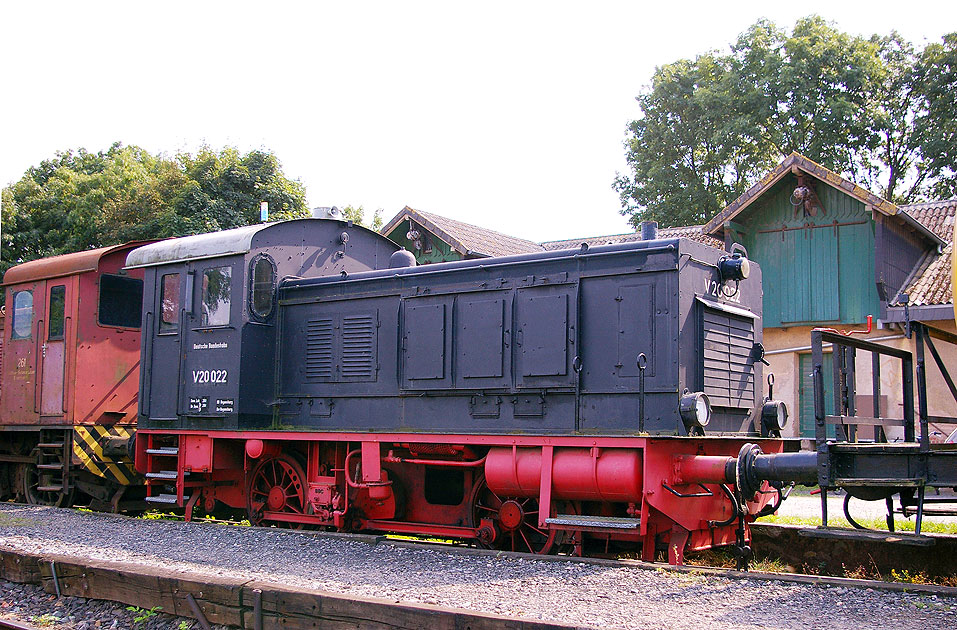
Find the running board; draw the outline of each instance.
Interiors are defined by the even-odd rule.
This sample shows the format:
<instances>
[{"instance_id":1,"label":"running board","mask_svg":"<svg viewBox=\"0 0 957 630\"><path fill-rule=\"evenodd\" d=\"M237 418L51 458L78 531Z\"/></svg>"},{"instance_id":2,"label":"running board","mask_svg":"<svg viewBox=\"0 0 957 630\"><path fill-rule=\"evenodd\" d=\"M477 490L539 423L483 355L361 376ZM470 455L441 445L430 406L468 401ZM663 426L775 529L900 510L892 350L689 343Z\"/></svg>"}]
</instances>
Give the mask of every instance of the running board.
<instances>
[{"instance_id":1,"label":"running board","mask_svg":"<svg viewBox=\"0 0 957 630\"><path fill-rule=\"evenodd\" d=\"M145 477L149 479L174 480L177 479L177 471L159 471L157 472L149 472L145 474ZM188 473L184 473L184 476L188 475Z\"/></svg>"},{"instance_id":2,"label":"running board","mask_svg":"<svg viewBox=\"0 0 957 630\"><path fill-rule=\"evenodd\" d=\"M545 523L553 529L577 531L596 531L603 532L611 530L616 531L638 530L640 526L640 520L635 518L569 515L560 514L555 517L545 519Z\"/></svg>"},{"instance_id":3,"label":"running board","mask_svg":"<svg viewBox=\"0 0 957 630\"><path fill-rule=\"evenodd\" d=\"M179 450L178 447L162 447L158 448L145 449L147 454L167 456L173 456L178 455Z\"/></svg>"},{"instance_id":4,"label":"running board","mask_svg":"<svg viewBox=\"0 0 957 630\"><path fill-rule=\"evenodd\" d=\"M177 500L176 495L170 494L162 494L154 496L149 496L145 498L145 501L151 503L170 504L177 505ZM189 500L188 495L183 497L184 502Z\"/></svg>"}]
</instances>

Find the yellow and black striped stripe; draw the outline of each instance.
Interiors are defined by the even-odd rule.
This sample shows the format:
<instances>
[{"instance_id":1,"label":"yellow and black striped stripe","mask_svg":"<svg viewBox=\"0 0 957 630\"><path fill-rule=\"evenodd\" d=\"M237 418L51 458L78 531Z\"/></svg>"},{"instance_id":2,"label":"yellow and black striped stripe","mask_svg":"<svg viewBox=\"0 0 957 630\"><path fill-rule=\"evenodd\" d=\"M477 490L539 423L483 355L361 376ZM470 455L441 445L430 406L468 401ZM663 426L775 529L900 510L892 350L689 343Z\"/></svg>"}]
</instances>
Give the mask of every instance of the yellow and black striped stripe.
<instances>
[{"instance_id":1,"label":"yellow and black striped stripe","mask_svg":"<svg viewBox=\"0 0 957 630\"><path fill-rule=\"evenodd\" d=\"M95 475L118 483L122 485L130 485L136 481L132 460L125 456L120 458L111 458L104 455L102 445L108 440L116 438L129 438L135 430L131 427L115 425L111 426L97 425L79 425L74 427L73 438L73 452L75 457L74 462L78 459L82 467Z\"/></svg>"}]
</instances>

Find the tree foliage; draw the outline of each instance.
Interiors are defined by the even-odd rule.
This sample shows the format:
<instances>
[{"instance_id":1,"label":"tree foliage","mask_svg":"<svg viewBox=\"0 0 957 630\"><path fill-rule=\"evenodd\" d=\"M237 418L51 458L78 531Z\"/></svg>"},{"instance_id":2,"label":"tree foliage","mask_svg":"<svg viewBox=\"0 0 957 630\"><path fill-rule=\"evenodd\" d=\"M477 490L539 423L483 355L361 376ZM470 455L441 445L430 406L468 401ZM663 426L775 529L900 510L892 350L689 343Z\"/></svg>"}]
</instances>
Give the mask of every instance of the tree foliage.
<instances>
[{"instance_id":1,"label":"tree foliage","mask_svg":"<svg viewBox=\"0 0 957 630\"><path fill-rule=\"evenodd\" d=\"M378 231L382 226L384 222L383 215L383 209L379 208L374 211L371 223L367 226L365 222L365 211L362 205L356 206L348 205L343 208L342 213L344 218L356 224L369 227L373 230Z\"/></svg>"},{"instance_id":2,"label":"tree foliage","mask_svg":"<svg viewBox=\"0 0 957 630\"><path fill-rule=\"evenodd\" d=\"M895 202L917 201L931 195L954 194L956 157L954 101L957 33L918 52L897 34L864 38L844 34L822 19L814 16L799 20L789 34L764 19L754 24L725 53L707 52L692 60L680 60L657 68L650 85L637 98L642 116L628 124L625 155L631 172L617 175L614 185L622 201L622 214L629 215L633 224L650 219L667 226L703 223L742 193L763 173L794 150Z\"/></svg>"},{"instance_id":3,"label":"tree foliage","mask_svg":"<svg viewBox=\"0 0 957 630\"><path fill-rule=\"evenodd\" d=\"M303 185L284 176L276 156L266 151L252 151L243 155L231 147L217 152L205 147L193 155L183 153L172 159L153 155L140 148L117 143L104 152L90 153L82 149L62 152L27 171L20 180L2 190L2 252L0 256L0 272L28 260L130 241L177 236L225 229L258 222L260 201L269 202L271 220L308 216Z\"/></svg>"}]
</instances>

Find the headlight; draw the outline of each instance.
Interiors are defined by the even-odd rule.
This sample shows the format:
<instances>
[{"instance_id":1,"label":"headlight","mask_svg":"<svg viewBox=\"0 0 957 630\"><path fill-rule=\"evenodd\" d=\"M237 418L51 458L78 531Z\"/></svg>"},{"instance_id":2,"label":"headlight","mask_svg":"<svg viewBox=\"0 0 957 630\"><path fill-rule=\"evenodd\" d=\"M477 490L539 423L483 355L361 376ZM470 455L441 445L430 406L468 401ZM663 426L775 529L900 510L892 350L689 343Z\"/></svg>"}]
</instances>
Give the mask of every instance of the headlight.
<instances>
[{"instance_id":1,"label":"headlight","mask_svg":"<svg viewBox=\"0 0 957 630\"><path fill-rule=\"evenodd\" d=\"M719 273L723 281L731 280L736 281L747 279L750 272L750 263L747 257L740 252L735 252L734 255L722 257L718 262Z\"/></svg>"},{"instance_id":2,"label":"headlight","mask_svg":"<svg viewBox=\"0 0 957 630\"><path fill-rule=\"evenodd\" d=\"M686 425L690 427L692 426L703 427L707 426L710 420L711 412L710 401L707 395L702 392L684 393L679 402L679 412Z\"/></svg>"},{"instance_id":3,"label":"headlight","mask_svg":"<svg viewBox=\"0 0 957 630\"><path fill-rule=\"evenodd\" d=\"M787 426L788 418L788 412L786 404L782 401L772 400L764 403L762 410L762 420L768 430L773 431L781 431Z\"/></svg>"}]
</instances>

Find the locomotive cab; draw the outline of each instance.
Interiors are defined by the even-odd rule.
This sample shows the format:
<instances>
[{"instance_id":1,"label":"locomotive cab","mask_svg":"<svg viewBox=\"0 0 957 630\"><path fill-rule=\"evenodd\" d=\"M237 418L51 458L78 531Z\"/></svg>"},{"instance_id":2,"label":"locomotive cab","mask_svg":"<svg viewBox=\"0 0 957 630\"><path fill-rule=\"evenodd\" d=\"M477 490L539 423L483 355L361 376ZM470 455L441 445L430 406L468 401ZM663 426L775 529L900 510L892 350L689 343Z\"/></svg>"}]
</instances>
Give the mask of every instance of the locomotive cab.
<instances>
[{"instance_id":1,"label":"locomotive cab","mask_svg":"<svg viewBox=\"0 0 957 630\"><path fill-rule=\"evenodd\" d=\"M141 427L223 429L237 428L242 417L244 426L268 427L272 418L277 318L276 289L282 278L347 274L387 267L392 254L399 249L394 243L363 227L339 220L306 219L249 226L157 242L129 253L127 269L142 269L149 292L144 298L140 417Z\"/></svg>"}]
</instances>

